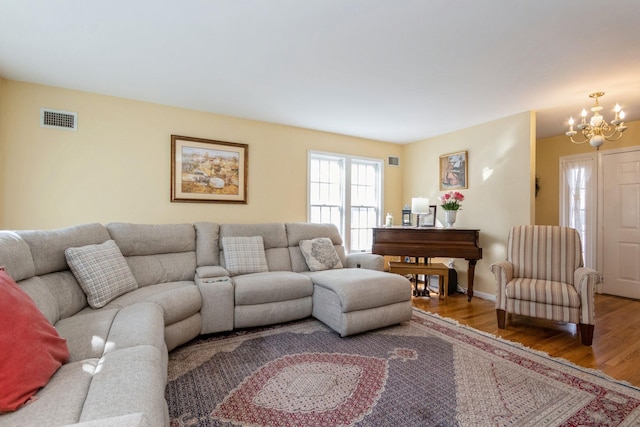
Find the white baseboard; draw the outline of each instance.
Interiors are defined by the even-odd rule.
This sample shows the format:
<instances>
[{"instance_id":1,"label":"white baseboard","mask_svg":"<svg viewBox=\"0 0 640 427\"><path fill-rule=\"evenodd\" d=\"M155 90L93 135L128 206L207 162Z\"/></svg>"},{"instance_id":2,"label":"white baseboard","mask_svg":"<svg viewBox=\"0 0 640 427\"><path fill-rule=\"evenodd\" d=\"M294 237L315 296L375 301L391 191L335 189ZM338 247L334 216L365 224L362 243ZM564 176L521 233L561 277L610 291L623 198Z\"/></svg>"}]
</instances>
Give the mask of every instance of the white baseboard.
<instances>
[{"instance_id":1,"label":"white baseboard","mask_svg":"<svg viewBox=\"0 0 640 427\"><path fill-rule=\"evenodd\" d=\"M493 294L491 294L479 291L474 290L474 298L476 297L487 300L495 302L497 297ZM466 294L467 292L467 288L464 288L458 285L457 291Z\"/></svg>"}]
</instances>

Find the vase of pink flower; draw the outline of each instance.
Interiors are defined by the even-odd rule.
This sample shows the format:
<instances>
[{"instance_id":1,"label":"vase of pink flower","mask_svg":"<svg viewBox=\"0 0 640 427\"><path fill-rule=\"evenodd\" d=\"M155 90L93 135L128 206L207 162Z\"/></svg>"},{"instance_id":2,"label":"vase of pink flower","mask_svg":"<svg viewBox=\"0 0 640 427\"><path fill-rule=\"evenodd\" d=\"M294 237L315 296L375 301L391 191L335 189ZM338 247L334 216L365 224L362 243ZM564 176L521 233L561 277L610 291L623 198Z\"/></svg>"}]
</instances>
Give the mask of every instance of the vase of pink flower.
<instances>
[{"instance_id":1,"label":"vase of pink flower","mask_svg":"<svg viewBox=\"0 0 640 427\"><path fill-rule=\"evenodd\" d=\"M461 202L464 201L464 195L457 191L450 191L439 197L439 199L441 206L445 213L445 220L447 228L452 228L457 218L457 212L461 207Z\"/></svg>"}]
</instances>

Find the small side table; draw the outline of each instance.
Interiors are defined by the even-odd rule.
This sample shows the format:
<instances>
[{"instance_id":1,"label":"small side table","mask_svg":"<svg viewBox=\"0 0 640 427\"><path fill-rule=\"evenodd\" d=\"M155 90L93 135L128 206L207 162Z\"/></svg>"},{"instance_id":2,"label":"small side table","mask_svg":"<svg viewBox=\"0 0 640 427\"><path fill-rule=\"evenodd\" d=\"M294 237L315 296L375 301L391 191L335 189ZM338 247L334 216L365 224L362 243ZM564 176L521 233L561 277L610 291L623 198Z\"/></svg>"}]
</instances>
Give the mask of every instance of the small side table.
<instances>
[{"instance_id":1,"label":"small side table","mask_svg":"<svg viewBox=\"0 0 640 427\"><path fill-rule=\"evenodd\" d=\"M416 263L394 262L389 262L389 272L404 275L409 274L416 275L420 274L428 276L429 275L435 275L439 276L439 299L444 299L446 303L446 295L448 291L448 286L449 268L445 265L441 263ZM425 282L425 289L428 285L428 278ZM416 290L417 288L417 279L416 281Z\"/></svg>"}]
</instances>

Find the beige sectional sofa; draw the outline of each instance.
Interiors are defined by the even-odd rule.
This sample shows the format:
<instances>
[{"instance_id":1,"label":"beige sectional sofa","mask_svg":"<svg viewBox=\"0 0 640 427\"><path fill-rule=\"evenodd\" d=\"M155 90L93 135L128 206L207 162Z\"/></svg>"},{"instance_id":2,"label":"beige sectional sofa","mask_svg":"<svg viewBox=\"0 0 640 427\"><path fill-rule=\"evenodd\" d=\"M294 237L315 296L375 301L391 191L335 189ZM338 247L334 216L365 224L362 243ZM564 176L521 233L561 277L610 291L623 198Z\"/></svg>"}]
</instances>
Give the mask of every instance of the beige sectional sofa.
<instances>
[{"instance_id":1,"label":"beige sectional sofa","mask_svg":"<svg viewBox=\"0 0 640 427\"><path fill-rule=\"evenodd\" d=\"M29 296L67 344L71 357L37 394L37 398L16 411L0 415L0 426L111 426L126 425L155 426L168 425L169 420L164 393L167 375L168 352L202 334L279 323L314 316L344 336L398 323L411 317L411 285L404 277L382 272L383 258L369 254L345 254L340 235L334 226L302 223L244 224L220 224L200 222L193 224L86 224L58 230L42 231L0 231L0 264ZM124 258L137 287L111 298L98 309L89 305L86 292L69 264L67 249L99 247L112 240ZM344 267L310 272L307 252L300 249L300 242L315 242L328 239L338 258L332 261ZM237 244L255 251L257 242L261 242L260 262L238 259Z\"/></svg>"}]
</instances>

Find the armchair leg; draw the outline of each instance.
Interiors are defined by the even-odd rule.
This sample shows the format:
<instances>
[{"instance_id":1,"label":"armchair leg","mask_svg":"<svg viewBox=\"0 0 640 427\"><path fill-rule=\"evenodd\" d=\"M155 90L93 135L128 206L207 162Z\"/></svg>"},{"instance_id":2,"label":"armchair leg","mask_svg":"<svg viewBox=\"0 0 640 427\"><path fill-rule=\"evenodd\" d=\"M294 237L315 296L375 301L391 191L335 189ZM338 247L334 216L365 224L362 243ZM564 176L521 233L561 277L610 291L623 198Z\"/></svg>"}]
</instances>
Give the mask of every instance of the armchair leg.
<instances>
[{"instance_id":1,"label":"armchair leg","mask_svg":"<svg viewBox=\"0 0 640 427\"><path fill-rule=\"evenodd\" d=\"M506 313L506 311L501 309L496 309L498 328L503 329L505 329Z\"/></svg>"},{"instance_id":2,"label":"armchair leg","mask_svg":"<svg viewBox=\"0 0 640 427\"><path fill-rule=\"evenodd\" d=\"M593 341L594 327L594 325L584 324L579 324L580 333L582 345L591 346Z\"/></svg>"}]
</instances>

